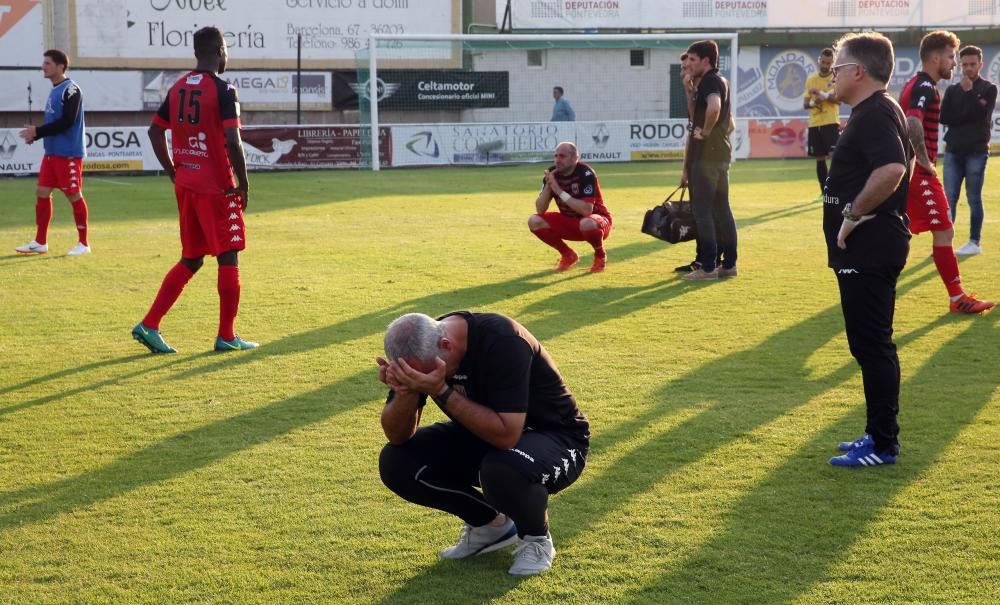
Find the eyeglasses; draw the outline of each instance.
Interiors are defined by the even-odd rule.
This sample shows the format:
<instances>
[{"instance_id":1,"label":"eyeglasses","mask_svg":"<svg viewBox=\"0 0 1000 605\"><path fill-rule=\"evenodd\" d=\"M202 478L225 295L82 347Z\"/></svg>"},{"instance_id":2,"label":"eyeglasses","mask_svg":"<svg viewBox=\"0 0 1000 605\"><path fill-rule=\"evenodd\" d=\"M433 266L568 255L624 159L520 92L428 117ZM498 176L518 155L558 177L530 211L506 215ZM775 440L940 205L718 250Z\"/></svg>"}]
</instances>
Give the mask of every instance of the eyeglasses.
<instances>
[{"instance_id":1,"label":"eyeglasses","mask_svg":"<svg viewBox=\"0 0 1000 605\"><path fill-rule=\"evenodd\" d=\"M851 66L858 66L861 64L857 62L847 62L839 64L832 65L830 69L835 73L840 69L844 67Z\"/></svg>"}]
</instances>

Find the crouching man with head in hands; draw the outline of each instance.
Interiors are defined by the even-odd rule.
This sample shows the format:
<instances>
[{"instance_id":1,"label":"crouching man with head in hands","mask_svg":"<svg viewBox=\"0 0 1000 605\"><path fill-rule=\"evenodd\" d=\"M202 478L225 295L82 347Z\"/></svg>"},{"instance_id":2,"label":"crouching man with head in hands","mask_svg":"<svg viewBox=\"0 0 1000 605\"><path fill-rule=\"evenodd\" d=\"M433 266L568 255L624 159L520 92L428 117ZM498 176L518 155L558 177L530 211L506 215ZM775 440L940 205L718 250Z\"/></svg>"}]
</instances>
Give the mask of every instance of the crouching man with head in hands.
<instances>
[{"instance_id":1,"label":"crouching man with head in hands","mask_svg":"<svg viewBox=\"0 0 1000 605\"><path fill-rule=\"evenodd\" d=\"M582 473L589 448L589 426L548 353L526 328L502 314L461 312L447 314L438 320L413 312L391 322L385 336L386 359L378 357L379 379L391 389L380 420L389 442L380 454L380 476L387 487L406 500L453 514L465 522L457 543L439 553L442 558L459 559L488 552L520 542L509 572L520 577L549 570L555 555L547 514L548 497L572 484ZM450 418L446 421L419 428L423 409L428 397Z\"/></svg>"}]
</instances>

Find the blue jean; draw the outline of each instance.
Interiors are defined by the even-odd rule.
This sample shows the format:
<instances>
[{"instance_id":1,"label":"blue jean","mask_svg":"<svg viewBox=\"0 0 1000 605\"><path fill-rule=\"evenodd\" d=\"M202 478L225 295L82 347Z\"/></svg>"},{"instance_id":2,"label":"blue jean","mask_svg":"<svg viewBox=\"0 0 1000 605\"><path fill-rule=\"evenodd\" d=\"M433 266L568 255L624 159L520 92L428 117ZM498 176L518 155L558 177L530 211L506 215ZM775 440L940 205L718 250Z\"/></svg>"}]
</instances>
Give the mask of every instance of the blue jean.
<instances>
[{"instance_id":1,"label":"blue jean","mask_svg":"<svg viewBox=\"0 0 1000 605\"><path fill-rule=\"evenodd\" d=\"M970 241L979 242L984 218L982 191L988 157L988 153L974 153L964 154L947 152L944 158L944 189L950 205L952 222L955 222L958 201L963 177L965 181L966 195L970 209Z\"/></svg>"},{"instance_id":2,"label":"blue jean","mask_svg":"<svg viewBox=\"0 0 1000 605\"><path fill-rule=\"evenodd\" d=\"M729 161L698 161L691 166L690 185L693 215L698 228L697 247L697 259L703 271L712 272L716 267L718 254L721 250L723 266L728 269L735 267L737 259L737 235L735 223L729 202Z\"/></svg>"}]
</instances>

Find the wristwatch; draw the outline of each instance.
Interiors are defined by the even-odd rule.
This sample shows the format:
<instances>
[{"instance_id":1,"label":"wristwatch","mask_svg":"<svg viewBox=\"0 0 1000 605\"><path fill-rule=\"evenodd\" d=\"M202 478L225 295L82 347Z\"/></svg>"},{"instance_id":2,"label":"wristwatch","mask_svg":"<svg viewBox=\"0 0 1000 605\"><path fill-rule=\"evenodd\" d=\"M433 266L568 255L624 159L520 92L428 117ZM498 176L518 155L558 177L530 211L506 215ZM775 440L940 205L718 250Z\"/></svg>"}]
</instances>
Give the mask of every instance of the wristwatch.
<instances>
[{"instance_id":1,"label":"wristwatch","mask_svg":"<svg viewBox=\"0 0 1000 605\"><path fill-rule=\"evenodd\" d=\"M451 396L455 389L451 386L449 384L444 391L438 395L432 396L432 400L441 408L444 409L450 396Z\"/></svg>"},{"instance_id":2,"label":"wristwatch","mask_svg":"<svg viewBox=\"0 0 1000 605\"><path fill-rule=\"evenodd\" d=\"M843 207L842 214L843 218L851 222L856 222L860 221L862 217L853 213L852 208L852 204L848 203Z\"/></svg>"}]
</instances>

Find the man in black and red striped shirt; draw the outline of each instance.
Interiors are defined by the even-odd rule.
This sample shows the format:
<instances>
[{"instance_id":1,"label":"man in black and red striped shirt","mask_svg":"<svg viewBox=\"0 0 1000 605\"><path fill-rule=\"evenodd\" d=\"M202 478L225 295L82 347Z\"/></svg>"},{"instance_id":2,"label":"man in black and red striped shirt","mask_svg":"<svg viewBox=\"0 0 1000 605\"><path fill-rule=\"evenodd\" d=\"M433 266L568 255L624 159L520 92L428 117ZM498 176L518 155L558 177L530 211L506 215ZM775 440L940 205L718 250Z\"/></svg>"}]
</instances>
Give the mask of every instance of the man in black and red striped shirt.
<instances>
[{"instance_id":1,"label":"man in black and red striped shirt","mask_svg":"<svg viewBox=\"0 0 1000 605\"><path fill-rule=\"evenodd\" d=\"M571 142L562 142L555 148L554 163L545 173L540 193L536 201L536 213L529 218L528 224L532 233L542 241L560 252L561 257L555 271L565 271L577 263L580 257L563 241L587 241L594 249L595 254L591 272L602 272L606 265L606 252L602 242L609 236L612 226L612 217L604 203L596 173L586 164L579 161L579 155L576 145ZM556 202L558 212L548 212L552 200Z\"/></svg>"},{"instance_id":2,"label":"man in black and red striped shirt","mask_svg":"<svg viewBox=\"0 0 1000 605\"><path fill-rule=\"evenodd\" d=\"M910 217L910 231L914 234L931 231L933 239L933 260L949 294L951 311L961 313L980 313L993 307L994 302L980 301L966 294L963 289L956 256L952 246L954 231L950 216L949 203L936 171L940 109L940 96L936 83L942 79L951 80L956 64L956 53L961 40L951 31L936 31L925 35L920 44L921 71L906 83L900 97L900 104L906 114L910 141L914 149L916 164L909 185L906 214Z\"/></svg>"}]
</instances>

